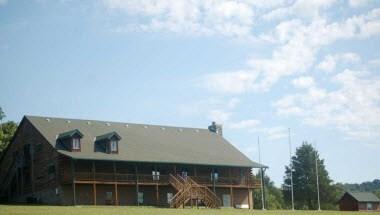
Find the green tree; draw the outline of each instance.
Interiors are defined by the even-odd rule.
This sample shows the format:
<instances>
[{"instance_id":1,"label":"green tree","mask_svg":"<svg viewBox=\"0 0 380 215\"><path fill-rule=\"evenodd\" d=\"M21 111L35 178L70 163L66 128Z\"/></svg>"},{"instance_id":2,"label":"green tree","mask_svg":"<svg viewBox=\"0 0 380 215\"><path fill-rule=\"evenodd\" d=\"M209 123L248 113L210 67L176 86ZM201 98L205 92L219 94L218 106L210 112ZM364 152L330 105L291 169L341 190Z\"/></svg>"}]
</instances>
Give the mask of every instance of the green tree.
<instances>
[{"instance_id":1,"label":"green tree","mask_svg":"<svg viewBox=\"0 0 380 215\"><path fill-rule=\"evenodd\" d=\"M295 156L292 157L293 174L294 200L296 209L318 209L317 192L317 185L315 159L317 159L319 179L321 209L337 209L337 202L339 198L340 189L336 186L334 186L325 167L324 160L319 158L318 152L314 149L312 145L304 142L301 147L297 148ZM291 206L291 193L290 186L291 182L290 177L290 166L285 166L284 188L283 193L286 204Z\"/></svg>"},{"instance_id":2,"label":"green tree","mask_svg":"<svg viewBox=\"0 0 380 215\"><path fill-rule=\"evenodd\" d=\"M376 195L380 198L380 189L376 191L375 194Z\"/></svg>"},{"instance_id":3,"label":"green tree","mask_svg":"<svg viewBox=\"0 0 380 215\"><path fill-rule=\"evenodd\" d=\"M275 186L273 181L270 180L269 176L265 175L264 179L265 183L265 187L266 205L266 209L281 209L285 206L284 205L283 195L280 189ZM253 194L254 196L254 203L255 201L254 208L257 209L262 209L262 200L261 189L256 189ZM256 178L261 178L260 173L257 173Z\"/></svg>"},{"instance_id":4,"label":"green tree","mask_svg":"<svg viewBox=\"0 0 380 215\"><path fill-rule=\"evenodd\" d=\"M3 118L5 118L5 114L0 106L0 124Z\"/></svg>"},{"instance_id":5,"label":"green tree","mask_svg":"<svg viewBox=\"0 0 380 215\"><path fill-rule=\"evenodd\" d=\"M17 125L15 122L11 121L5 122L6 123L1 123L1 120L4 119L5 115L0 106L0 157L1 157L3 152L10 142L14 134L17 129Z\"/></svg>"}]
</instances>

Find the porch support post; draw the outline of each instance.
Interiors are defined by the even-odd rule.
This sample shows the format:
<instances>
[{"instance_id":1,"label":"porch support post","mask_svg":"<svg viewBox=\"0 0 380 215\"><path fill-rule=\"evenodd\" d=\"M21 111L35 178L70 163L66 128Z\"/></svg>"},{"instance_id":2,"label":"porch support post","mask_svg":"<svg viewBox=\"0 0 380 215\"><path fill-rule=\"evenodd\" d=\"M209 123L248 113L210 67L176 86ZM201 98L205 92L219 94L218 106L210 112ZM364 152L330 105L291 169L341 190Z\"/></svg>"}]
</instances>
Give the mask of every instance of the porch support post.
<instances>
[{"instance_id":1,"label":"porch support post","mask_svg":"<svg viewBox=\"0 0 380 215\"><path fill-rule=\"evenodd\" d=\"M74 161L73 159L69 160L71 161L71 167L72 177L72 181L73 197L73 205L76 205L76 191L75 176L75 168Z\"/></svg>"},{"instance_id":2,"label":"porch support post","mask_svg":"<svg viewBox=\"0 0 380 215\"><path fill-rule=\"evenodd\" d=\"M97 193L96 188L96 183L93 183L93 201L95 206L97 204L96 197L97 199L96 191Z\"/></svg>"},{"instance_id":3,"label":"porch support post","mask_svg":"<svg viewBox=\"0 0 380 215\"><path fill-rule=\"evenodd\" d=\"M157 182L156 185L156 205L159 206L159 187Z\"/></svg>"},{"instance_id":4,"label":"porch support post","mask_svg":"<svg viewBox=\"0 0 380 215\"><path fill-rule=\"evenodd\" d=\"M249 205L249 209L253 209L253 202L252 189L250 188L248 188L248 197Z\"/></svg>"},{"instance_id":5,"label":"porch support post","mask_svg":"<svg viewBox=\"0 0 380 215\"><path fill-rule=\"evenodd\" d=\"M118 196L118 185L116 181L114 185L115 193L115 205L119 205Z\"/></svg>"},{"instance_id":6,"label":"porch support post","mask_svg":"<svg viewBox=\"0 0 380 215\"><path fill-rule=\"evenodd\" d=\"M136 183L135 181L136 185L136 201L138 207L139 205L138 197L139 191L139 189L138 182L139 184L138 179L138 171L137 164L134 165L135 169L135 173Z\"/></svg>"},{"instance_id":7,"label":"porch support post","mask_svg":"<svg viewBox=\"0 0 380 215\"><path fill-rule=\"evenodd\" d=\"M231 207L234 207L234 197L233 192L233 188L231 185L230 190L230 195Z\"/></svg>"},{"instance_id":8,"label":"porch support post","mask_svg":"<svg viewBox=\"0 0 380 215\"><path fill-rule=\"evenodd\" d=\"M97 195L95 179L96 178L95 176L96 172L95 167L95 161L92 161L92 167L91 167L93 182L93 201L94 205L97 205L97 199L96 201L97 196L96 193Z\"/></svg>"}]
</instances>

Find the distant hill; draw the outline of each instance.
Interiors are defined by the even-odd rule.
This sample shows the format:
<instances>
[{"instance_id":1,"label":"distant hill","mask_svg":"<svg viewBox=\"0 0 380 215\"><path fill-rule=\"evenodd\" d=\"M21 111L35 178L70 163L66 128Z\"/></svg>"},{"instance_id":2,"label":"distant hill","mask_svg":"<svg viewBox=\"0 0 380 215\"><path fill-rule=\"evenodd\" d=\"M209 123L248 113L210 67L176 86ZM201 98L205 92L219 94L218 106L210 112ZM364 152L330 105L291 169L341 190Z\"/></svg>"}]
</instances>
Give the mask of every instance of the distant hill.
<instances>
[{"instance_id":1,"label":"distant hill","mask_svg":"<svg viewBox=\"0 0 380 215\"><path fill-rule=\"evenodd\" d=\"M380 179L376 179L371 182L364 182L359 184L355 183L351 184L350 183L346 183L342 184L343 183L336 184L344 190L347 191L353 191L368 192L372 192L376 194L376 195L380 197Z\"/></svg>"}]
</instances>

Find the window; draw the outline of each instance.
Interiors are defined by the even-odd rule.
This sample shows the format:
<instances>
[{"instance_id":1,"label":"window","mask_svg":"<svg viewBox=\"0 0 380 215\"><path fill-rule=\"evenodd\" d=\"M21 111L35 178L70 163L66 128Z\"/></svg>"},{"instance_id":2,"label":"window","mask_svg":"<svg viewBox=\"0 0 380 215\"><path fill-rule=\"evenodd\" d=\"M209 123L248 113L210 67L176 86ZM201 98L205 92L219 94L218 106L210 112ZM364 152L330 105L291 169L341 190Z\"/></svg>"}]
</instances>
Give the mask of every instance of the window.
<instances>
[{"instance_id":1,"label":"window","mask_svg":"<svg viewBox=\"0 0 380 215\"><path fill-rule=\"evenodd\" d=\"M117 152L118 151L117 148L118 148L117 145L117 140L111 140L110 144L110 148L111 150L109 151L113 152Z\"/></svg>"},{"instance_id":2,"label":"window","mask_svg":"<svg viewBox=\"0 0 380 215\"><path fill-rule=\"evenodd\" d=\"M143 192L138 192L138 204L143 204Z\"/></svg>"},{"instance_id":3,"label":"window","mask_svg":"<svg viewBox=\"0 0 380 215\"><path fill-rule=\"evenodd\" d=\"M48 174L55 174L55 168L54 164L51 164L48 168Z\"/></svg>"},{"instance_id":4,"label":"window","mask_svg":"<svg viewBox=\"0 0 380 215\"><path fill-rule=\"evenodd\" d=\"M43 148L43 144L42 143L38 143L36 146L36 152L41 152Z\"/></svg>"},{"instance_id":5,"label":"window","mask_svg":"<svg viewBox=\"0 0 380 215\"><path fill-rule=\"evenodd\" d=\"M29 163L27 162L30 161L31 157L31 145L29 144L27 144L23 146L24 155L24 159L25 163Z\"/></svg>"},{"instance_id":6,"label":"window","mask_svg":"<svg viewBox=\"0 0 380 215\"><path fill-rule=\"evenodd\" d=\"M106 192L106 196L105 201L106 205L112 205L113 199L113 193L111 192Z\"/></svg>"},{"instance_id":7,"label":"window","mask_svg":"<svg viewBox=\"0 0 380 215\"><path fill-rule=\"evenodd\" d=\"M153 180L156 181L158 181L160 177L160 172L158 171L152 171Z\"/></svg>"},{"instance_id":8,"label":"window","mask_svg":"<svg viewBox=\"0 0 380 215\"><path fill-rule=\"evenodd\" d=\"M56 165L53 164L49 165L47 170L48 174L48 177L50 180L55 178L56 171L55 166Z\"/></svg>"},{"instance_id":9,"label":"window","mask_svg":"<svg viewBox=\"0 0 380 215\"><path fill-rule=\"evenodd\" d=\"M219 176L217 172L212 172L211 175L211 181L216 180L214 181L218 181L218 178Z\"/></svg>"},{"instance_id":10,"label":"window","mask_svg":"<svg viewBox=\"0 0 380 215\"><path fill-rule=\"evenodd\" d=\"M172 201L173 197L173 193L167 193L167 202L169 205Z\"/></svg>"},{"instance_id":11,"label":"window","mask_svg":"<svg viewBox=\"0 0 380 215\"><path fill-rule=\"evenodd\" d=\"M187 179L188 173L187 171L182 171L181 174L184 179Z\"/></svg>"},{"instance_id":12,"label":"window","mask_svg":"<svg viewBox=\"0 0 380 215\"><path fill-rule=\"evenodd\" d=\"M75 150L80 150L80 139L78 138L73 138L72 143L72 149Z\"/></svg>"},{"instance_id":13,"label":"window","mask_svg":"<svg viewBox=\"0 0 380 215\"><path fill-rule=\"evenodd\" d=\"M372 203L367 203L367 210L373 210L373 206Z\"/></svg>"}]
</instances>

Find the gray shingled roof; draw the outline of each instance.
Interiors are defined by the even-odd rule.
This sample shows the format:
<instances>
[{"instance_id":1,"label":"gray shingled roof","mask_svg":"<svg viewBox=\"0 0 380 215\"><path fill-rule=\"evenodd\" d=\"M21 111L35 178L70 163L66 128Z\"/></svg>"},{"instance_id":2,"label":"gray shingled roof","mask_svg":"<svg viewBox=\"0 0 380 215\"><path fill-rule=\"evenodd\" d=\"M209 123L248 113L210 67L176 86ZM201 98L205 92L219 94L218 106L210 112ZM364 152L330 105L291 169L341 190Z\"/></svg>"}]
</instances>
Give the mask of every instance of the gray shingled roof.
<instances>
[{"instance_id":1,"label":"gray shingled roof","mask_svg":"<svg viewBox=\"0 0 380 215\"><path fill-rule=\"evenodd\" d=\"M380 199L374 194L370 192L346 192L359 202L380 202Z\"/></svg>"},{"instance_id":2,"label":"gray shingled roof","mask_svg":"<svg viewBox=\"0 0 380 215\"><path fill-rule=\"evenodd\" d=\"M176 127L113 122L109 122L89 120L68 119L45 117L25 116L48 141L51 145L55 147L57 138L59 134L77 129L84 135L81 141L81 152L71 152L64 150L58 149L59 153L66 155L75 159L84 159L107 160L141 162L175 163L204 165L227 166L250 167L256 168L267 167L250 160L221 136L206 129ZM94 152L94 141L97 136L103 135L112 132L116 132L122 138L119 142L119 154L108 154L101 152Z\"/></svg>"}]
</instances>

